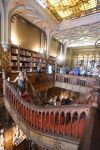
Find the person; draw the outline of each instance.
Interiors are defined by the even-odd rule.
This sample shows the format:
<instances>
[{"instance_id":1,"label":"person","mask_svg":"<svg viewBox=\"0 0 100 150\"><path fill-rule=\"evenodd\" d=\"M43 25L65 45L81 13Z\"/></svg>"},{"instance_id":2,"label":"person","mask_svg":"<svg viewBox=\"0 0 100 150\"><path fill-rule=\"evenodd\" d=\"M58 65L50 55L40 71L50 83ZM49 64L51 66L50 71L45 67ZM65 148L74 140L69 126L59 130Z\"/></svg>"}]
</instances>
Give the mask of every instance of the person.
<instances>
[{"instance_id":1,"label":"person","mask_svg":"<svg viewBox=\"0 0 100 150\"><path fill-rule=\"evenodd\" d=\"M53 72L52 65L50 64L48 64L47 68L47 72L48 74L52 74Z\"/></svg>"},{"instance_id":2,"label":"person","mask_svg":"<svg viewBox=\"0 0 100 150\"><path fill-rule=\"evenodd\" d=\"M78 65L75 65L74 69L73 72L74 70L74 75L77 76L81 73L80 72Z\"/></svg>"},{"instance_id":3,"label":"person","mask_svg":"<svg viewBox=\"0 0 100 150\"><path fill-rule=\"evenodd\" d=\"M97 65L95 69L95 66L92 71L92 76L95 77L99 77L100 71L100 65Z\"/></svg>"},{"instance_id":4,"label":"person","mask_svg":"<svg viewBox=\"0 0 100 150\"><path fill-rule=\"evenodd\" d=\"M86 67L85 66L81 66L80 69L80 76L85 76L86 74Z\"/></svg>"},{"instance_id":5,"label":"person","mask_svg":"<svg viewBox=\"0 0 100 150\"><path fill-rule=\"evenodd\" d=\"M54 100L54 96L53 95L50 99L50 101L49 101L51 106L54 106L54 102L55 104Z\"/></svg>"},{"instance_id":6,"label":"person","mask_svg":"<svg viewBox=\"0 0 100 150\"><path fill-rule=\"evenodd\" d=\"M21 92L22 94L25 90L25 85L26 77L25 77L23 72L21 71L19 71L19 75L16 77L14 81L11 82L15 82L13 83L17 82L17 88L20 95L21 95Z\"/></svg>"},{"instance_id":7,"label":"person","mask_svg":"<svg viewBox=\"0 0 100 150\"><path fill-rule=\"evenodd\" d=\"M62 74L66 74L66 67L64 65L62 68Z\"/></svg>"},{"instance_id":8,"label":"person","mask_svg":"<svg viewBox=\"0 0 100 150\"><path fill-rule=\"evenodd\" d=\"M60 106L61 105L60 98L61 97L57 96L56 103L57 106Z\"/></svg>"},{"instance_id":9,"label":"person","mask_svg":"<svg viewBox=\"0 0 100 150\"><path fill-rule=\"evenodd\" d=\"M68 96L65 100L65 105L67 105L71 104L70 98Z\"/></svg>"},{"instance_id":10,"label":"person","mask_svg":"<svg viewBox=\"0 0 100 150\"><path fill-rule=\"evenodd\" d=\"M42 69L42 68L41 64L37 64L37 72L40 73L41 73Z\"/></svg>"}]
</instances>

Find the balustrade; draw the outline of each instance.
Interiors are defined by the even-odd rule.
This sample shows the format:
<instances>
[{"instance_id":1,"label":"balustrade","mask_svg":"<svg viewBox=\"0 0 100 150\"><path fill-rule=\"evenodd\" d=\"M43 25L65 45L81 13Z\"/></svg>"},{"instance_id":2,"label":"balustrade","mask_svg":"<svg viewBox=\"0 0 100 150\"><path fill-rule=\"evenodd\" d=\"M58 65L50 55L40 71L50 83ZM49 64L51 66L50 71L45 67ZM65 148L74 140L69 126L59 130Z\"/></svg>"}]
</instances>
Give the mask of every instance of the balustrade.
<instances>
[{"instance_id":1,"label":"balustrade","mask_svg":"<svg viewBox=\"0 0 100 150\"><path fill-rule=\"evenodd\" d=\"M4 95L3 94L3 85L2 87L3 83L2 74L0 72L0 96Z\"/></svg>"},{"instance_id":2,"label":"balustrade","mask_svg":"<svg viewBox=\"0 0 100 150\"><path fill-rule=\"evenodd\" d=\"M62 82L70 84L79 85L79 86L90 87L90 88L94 86L96 83L96 79L91 77L87 77L79 76L68 75L56 74L55 77L55 81Z\"/></svg>"},{"instance_id":3,"label":"balustrade","mask_svg":"<svg viewBox=\"0 0 100 150\"><path fill-rule=\"evenodd\" d=\"M19 96L14 88L13 89L9 82L5 80L4 85L5 83L5 94L6 100L8 100L10 104L22 118L24 121L34 129L51 134L56 134L62 136L70 136L79 138L82 137L86 122L89 109L89 107L87 106L69 106L51 107L39 107L26 102Z\"/></svg>"}]
</instances>

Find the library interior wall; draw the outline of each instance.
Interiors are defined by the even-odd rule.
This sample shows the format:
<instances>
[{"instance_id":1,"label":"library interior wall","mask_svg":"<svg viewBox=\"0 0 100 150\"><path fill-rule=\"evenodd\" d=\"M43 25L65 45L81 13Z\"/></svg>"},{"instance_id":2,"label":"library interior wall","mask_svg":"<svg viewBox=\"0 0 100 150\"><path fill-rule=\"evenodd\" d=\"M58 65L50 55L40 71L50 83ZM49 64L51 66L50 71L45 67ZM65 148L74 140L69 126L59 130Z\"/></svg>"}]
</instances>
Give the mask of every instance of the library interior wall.
<instances>
[{"instance_id":1,"label":"library interior wall","mask_svg":"<svg viewBox=\"0 0 100 150\"><path fill-rule=\"evenodd\" d=\"M34 24L32 27L32 24L27 22L28 21L24 21L20 19L16 18L14 22L11 23L11 38L12 44L19 45L21 45L19 46L25 48L39 52L41 51L42 53L45 48L46 50L46 46L43 43L45 43L45 36L44 39L42 35L42 40L41 39L41 30L37 29L39 28L34 27ZM56 56L57 51L58 47L58 43L60 43L56 40L52 39L51 41L50 54L52 56ZM41 42L41 40L42 41L42 45Z\"/></svg>"},{"instance_id":2,"label":"library interior wall","mask_svg":"<svg viewBox=\"0 0 100 150\"><path fill-rule=\"evenodd\" d=\"M12 44L19 45L20 45L20 47L26 48L31 50L38 51L40 50L40 31L36 28L33 26L32 28L31 24L30 24L27 22L23 20L16 18L16 19L13 24L13 21L11 24L11 38Z\"/></svg>"},{"instance_id":3,"label":"library interior wall","mask_svg":"<svg viewBox=\"0 0 100 150\"><path fill-rule=\"evenodd\" d=\"M58 49L59 41L55 40L56 39L52 38L51 41L50 54L52 56L56 57L58 52Z\"/></svg>"},{"instance_id":4,"label":"library interior wall","mask_svg":"<svg viewBox=\"0 0 100 150\"><path fill-rule=\"evenodd\" d=\"M91 56L92 55L93 59L95 59L97 54L99 59L100 57L100 49L96 49L95 46L88 46L90 47L86 46L88 47L73 48L69 48L68 51L68 55L69 65L73 67L74 65L74 60L75 56L81 56L79 57L83 56L81 57L88 55L86 56Z\"/></svg>"}]
</instances>

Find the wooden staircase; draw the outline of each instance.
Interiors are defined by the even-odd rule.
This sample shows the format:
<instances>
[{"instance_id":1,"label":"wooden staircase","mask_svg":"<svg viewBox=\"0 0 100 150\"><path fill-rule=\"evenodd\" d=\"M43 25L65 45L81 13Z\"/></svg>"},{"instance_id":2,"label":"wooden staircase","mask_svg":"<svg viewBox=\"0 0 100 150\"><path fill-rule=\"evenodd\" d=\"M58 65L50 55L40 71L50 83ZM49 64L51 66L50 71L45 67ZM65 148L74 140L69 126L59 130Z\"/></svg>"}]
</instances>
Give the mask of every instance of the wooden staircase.
<instances>
[{"instance_id":1,"label":"wooden staircase","mask_svg":"<svg viewBox=\"0 0 100 150\"><path fill-rule=\"evenodd\" d=\"M85 127L87 129L88 124L92 123L92 127L93 126L93 122L88 123L88 119L92 117L87 114L89 114L90 106L86 105L77 105L50 107L36 106L29 102L27 102L20 96L19 95L16 90L5 78L5 74L3 74L3 88L4 102L5 106L15 122L19 127L26 135L27 137L36 143L48 149L57 150L77 150L79 146L80 150L93 150L91 149L84 149L83 147L85 140L84 131ZM98 100L94 93L94 101L93 105L96 106ZM79 145L80 141L81 138L81 143L83 144Z\"/></svg>"}]
</instances>

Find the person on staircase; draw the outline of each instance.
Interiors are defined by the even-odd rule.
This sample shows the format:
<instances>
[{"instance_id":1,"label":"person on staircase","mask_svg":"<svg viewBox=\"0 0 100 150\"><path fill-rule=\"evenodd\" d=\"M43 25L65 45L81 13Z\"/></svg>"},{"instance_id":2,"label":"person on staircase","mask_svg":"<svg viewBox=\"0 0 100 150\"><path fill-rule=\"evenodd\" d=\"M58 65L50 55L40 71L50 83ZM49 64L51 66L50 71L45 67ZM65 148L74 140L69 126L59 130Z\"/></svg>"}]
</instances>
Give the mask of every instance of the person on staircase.
<instances>
[{"instance_id":1,"label":"person on staircase","mask_svg":"<svg viewBox=\"0 0 100 150\"><path fill-rule=\"evenodd\" d=\"M19 93L20 96L25 90L25 85L26 79L23 72L21 71L19 71L19 75L16 77L14 81L11 82L15 82L13 83L17 82L17 89Z\"/></svg>"}]
</instances>

